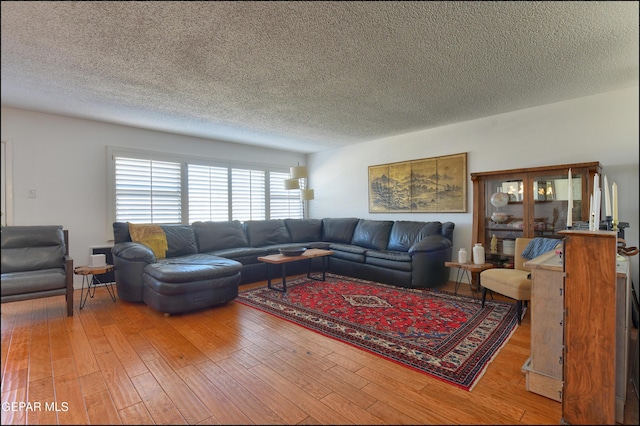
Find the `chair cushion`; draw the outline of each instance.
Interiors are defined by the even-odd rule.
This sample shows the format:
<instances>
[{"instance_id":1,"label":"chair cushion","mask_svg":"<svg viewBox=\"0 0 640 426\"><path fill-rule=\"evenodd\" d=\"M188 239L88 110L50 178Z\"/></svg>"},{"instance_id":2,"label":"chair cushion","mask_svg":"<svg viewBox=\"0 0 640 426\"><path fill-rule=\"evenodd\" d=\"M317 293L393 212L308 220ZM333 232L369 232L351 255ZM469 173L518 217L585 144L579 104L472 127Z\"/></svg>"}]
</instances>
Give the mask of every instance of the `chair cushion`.
<instances>
[{"instance_id":1,"label":"chair cushion","mask_svg":"<svg viewBox=\"0 0 640 426\"><path fill-rule=\"evenodd\" d=\"M8 226L1 229L1 270L2 274L15 272L34 271L59 268L65 268L65 251L64 234L61 226Z\"/></svg>"},{"instance_id":2,"label":"chair cushion","mask_svg":"<svg viewBox=\"0 0 640 426\"><path fill-rule=\"evenodd\" d=\"M530 272L521 270L511 269L494 268L483 271L480 275L480 282L481 286L510 298L517 300L531 300L531 279L528 278Z\"/></svg>"},{"instance_id":3,"label":"chair cushion","mask_svg":"<svg viewBox=\"0 0 640 426\"><path fill-rule=\"evenodd\" d=\"M3 273L2 278L1 293L2 297L13 295L42 292L66 288L66 274L64 268L55 268L53 269L45 269L41 270L11 273Z\"/></svg>"}]
</instances>

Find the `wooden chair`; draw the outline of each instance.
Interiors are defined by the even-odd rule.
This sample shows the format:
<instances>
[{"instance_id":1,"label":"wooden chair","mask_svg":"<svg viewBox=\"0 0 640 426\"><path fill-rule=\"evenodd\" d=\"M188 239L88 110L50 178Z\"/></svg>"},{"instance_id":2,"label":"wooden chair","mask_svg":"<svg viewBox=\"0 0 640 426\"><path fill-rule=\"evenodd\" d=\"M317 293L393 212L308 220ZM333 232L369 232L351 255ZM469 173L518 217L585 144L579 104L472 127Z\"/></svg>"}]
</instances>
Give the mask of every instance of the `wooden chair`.
<instances>
[{"instance_id":1,"label":"wooden chair","mask_svg":"<svg viewBox=\"0 0 640 426\"><path fill-rule=\"evenodd\" d=\"M498 268L489 269L480 273L480 283L482 287L482 307L484 307L487 291L490 290L505 296L516 300L518 324L521 324L522 310L522 305L531 299L531 287L530 270L524 267L524 262L527 260L522 257L523 252L531 240L530 238L517 238L515 241L515 250L514 269Z\"/></svg>"}]
</instances>

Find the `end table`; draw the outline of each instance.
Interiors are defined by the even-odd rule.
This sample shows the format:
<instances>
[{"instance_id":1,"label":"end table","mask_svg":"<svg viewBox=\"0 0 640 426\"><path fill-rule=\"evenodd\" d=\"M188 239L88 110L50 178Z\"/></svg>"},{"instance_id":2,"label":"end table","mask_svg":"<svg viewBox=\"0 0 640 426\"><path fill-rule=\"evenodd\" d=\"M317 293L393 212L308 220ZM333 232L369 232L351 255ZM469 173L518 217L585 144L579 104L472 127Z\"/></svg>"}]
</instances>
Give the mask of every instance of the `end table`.
<instances>
[{"instance_id":1,"label":"end table","mask_svg":"<svg viewBox=\"0 0 640 426\"><path fill-rule=\"evenodd\" d=\"M473 263L445 262L445 267L454 267L458 268L454 293L456 295L464 275L466 275L471 287L472 293L475 298L475 292L477 292L481 289L480 276L481 272L488 269L492 269L494 265L490 263L478 264ZM474 276L477 279L474 281Z\"/></svg>"},{"instance_id":2,"label":"end table","mask_svg":"<svg viewBox=\"0 0 640 426\"><path fill-rule=\"evenodd\" d=\"M113 270L113 265L106 265L95 267L85 266L81 266L74 268L74 273L77 275L82 275L83 279L81 291L80 305L80 309L83 309L88 296L92 298L94 297L96 286L102 284L106 287L113 301L116 301L115 293L112 282L102 283L96 275L104 274ZM86 294L84 294L85 290L85 284L87 288Z\"/></svg>"}]
</instances>

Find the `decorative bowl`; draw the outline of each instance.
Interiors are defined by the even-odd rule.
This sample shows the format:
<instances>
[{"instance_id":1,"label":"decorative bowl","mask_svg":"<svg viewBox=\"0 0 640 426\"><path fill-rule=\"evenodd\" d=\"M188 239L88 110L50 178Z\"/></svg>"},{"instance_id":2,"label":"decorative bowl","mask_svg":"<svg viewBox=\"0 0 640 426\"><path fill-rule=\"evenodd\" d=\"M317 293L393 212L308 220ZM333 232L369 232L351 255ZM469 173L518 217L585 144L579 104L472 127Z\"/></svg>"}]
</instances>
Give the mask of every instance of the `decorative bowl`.
<instances>
[{"instance_id":1,"label":"decorative bowl","mask_svg":"<svg viewBox=\"0 0 640 426\"><path fill-rule=\"evenodd\" d=\"M279 249L280 254L284 255L285 256L298 256L303 254L307 249L304 247L293 247L289 248L285 248Z\"/></svg>"},{"instance_id":2,"label":"decorative bowl","mask_svg":"<svg viewBox=\"0 0 640 426\"><path fill-rule=\"evenodd\" d=\"M494 212L491 216L491 220L497 223L501 223L505 222L509 219L510 215L506 213L502 212Z\"/></svg>"}]
</instances>

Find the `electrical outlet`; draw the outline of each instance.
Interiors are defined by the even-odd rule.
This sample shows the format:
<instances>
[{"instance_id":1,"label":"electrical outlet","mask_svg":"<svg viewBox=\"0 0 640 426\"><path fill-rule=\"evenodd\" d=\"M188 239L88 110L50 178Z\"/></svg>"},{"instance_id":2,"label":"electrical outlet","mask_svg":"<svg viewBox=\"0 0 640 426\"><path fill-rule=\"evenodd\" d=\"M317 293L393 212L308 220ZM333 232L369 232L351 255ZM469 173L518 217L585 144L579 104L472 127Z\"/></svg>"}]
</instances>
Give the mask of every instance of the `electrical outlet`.
<instances>
[{"instance_id":1,"label":"electrical outlet","mask_svg":"<svg viewBox=\"0 0 640 426\"><path fill-rule=\"evenodd\" d=\"M28 192L28 197L31 198L36 198L36 190L34 189L30 189Z\"/></svg>"}]
</instances>

